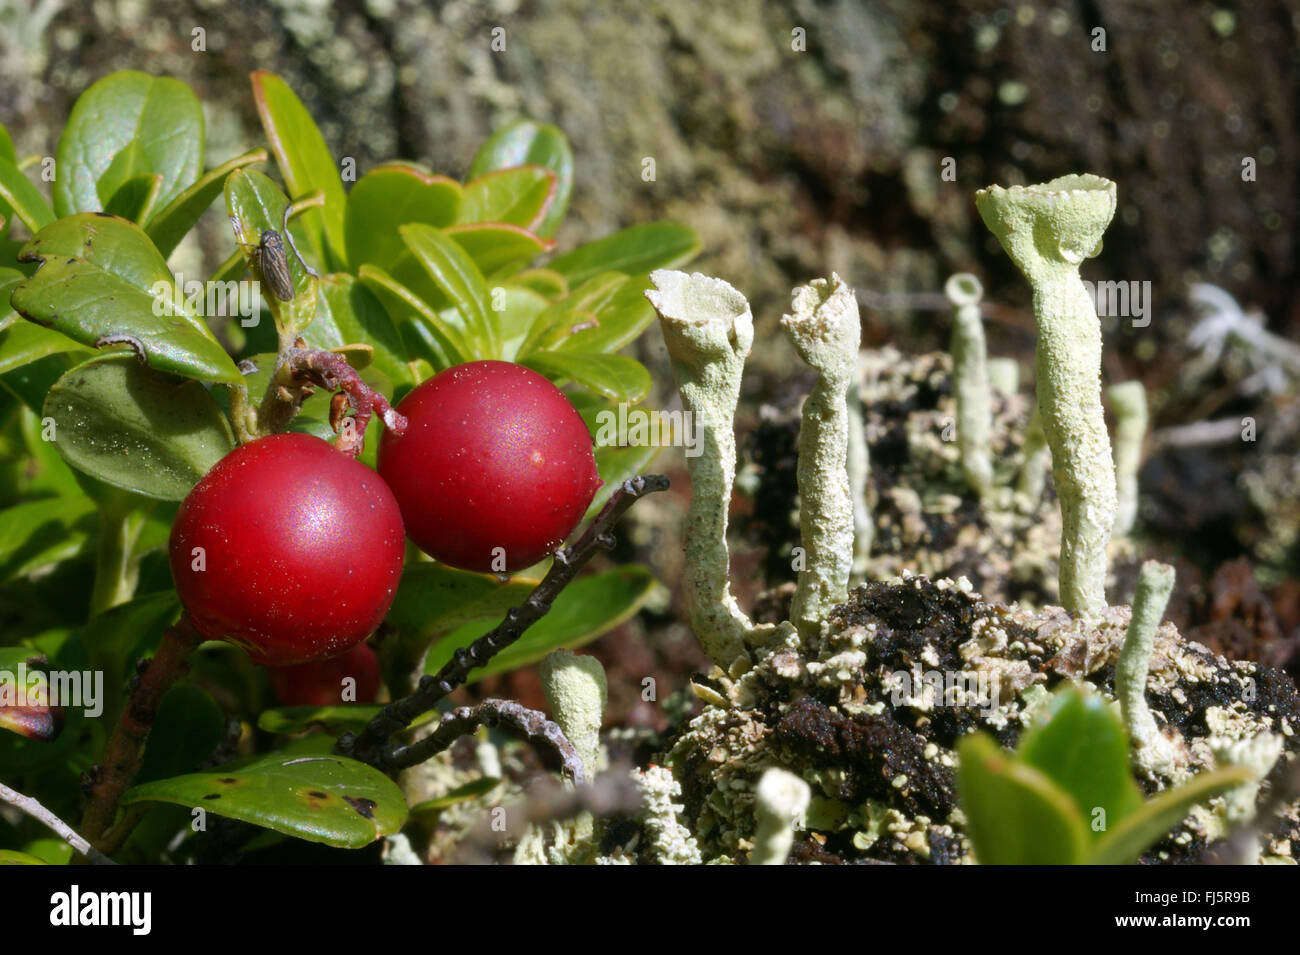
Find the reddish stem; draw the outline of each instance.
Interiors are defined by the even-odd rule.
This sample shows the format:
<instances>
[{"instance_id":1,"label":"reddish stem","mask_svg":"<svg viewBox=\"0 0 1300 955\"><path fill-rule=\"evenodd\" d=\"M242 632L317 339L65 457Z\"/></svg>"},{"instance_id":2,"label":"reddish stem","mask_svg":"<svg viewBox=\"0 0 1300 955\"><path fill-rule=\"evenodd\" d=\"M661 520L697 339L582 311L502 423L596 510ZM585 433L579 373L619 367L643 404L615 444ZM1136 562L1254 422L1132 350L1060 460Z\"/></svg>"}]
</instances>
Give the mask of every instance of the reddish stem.
<instances>
[{"instance_id":1,"label":"reddish stem","mask_svg":"<svg viewBox=\"0 0 1300 955\"><path fill-rule=\"evenodd\" d=\"M186 615L182 614L180 620L165 632L156 653L139 674L105 752L103 762L92 770L93 782L89 791L89 800L81 825L82 834L95 847L108 854L118 848L126 833L109 831L115 819L120 799L138 772L142 763L145 745L160 702L170 687L189 670L189 656L203 640Z\"/></svg>"},{"instance_id":2,"label":"reddish stem","mask_svg":"<svg viewBox=\"0 0 1300 955\"><path fill-rule=\"evenodd\" d=\"M363 449L364 435L372 414L377 410L387 428L399 436L406 431L407 419L394 410L384 396L367 385L344 357L333 352L295 347L285 351L281 360L282 369L296 382L319 386L333 392L341 392L346 395L353 409L353 425L351 429L341 429L342 416L332 409L331 423L340 434L336 448L356 459Z\"/></svg>"}]
</instances>

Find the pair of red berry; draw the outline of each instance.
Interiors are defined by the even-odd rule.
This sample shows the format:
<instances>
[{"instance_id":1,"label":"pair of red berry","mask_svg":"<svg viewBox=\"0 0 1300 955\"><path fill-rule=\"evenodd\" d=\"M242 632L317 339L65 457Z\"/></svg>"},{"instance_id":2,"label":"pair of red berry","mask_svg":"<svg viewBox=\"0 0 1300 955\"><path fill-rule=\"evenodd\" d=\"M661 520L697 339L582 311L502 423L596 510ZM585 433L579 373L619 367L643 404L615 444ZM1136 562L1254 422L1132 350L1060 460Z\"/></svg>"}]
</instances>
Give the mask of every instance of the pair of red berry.
<instances>
[{"instance_id":1,"label":"pair of red berry","mask_svg":"<svg viewBox=\"0 0 1300 955\"><path fill-rule=\"evenodd\" d=\"M522 366L498 361L480 361L448 369L413 390L397 407L409 422L402 437L386 431L379 449L378 474L314 436L295 433L274 434L238 447L209 471L180 506L170 538L170 565L181 601L198 631L207 639L226 639L243 647L258 663L279 666L325 660L356 646L375 630L391 606L401 575L407 534L423 551L453 567L504 574L532 565L554 551L574 528L599 487L590 435L573 405L544 377Z\"/></svg>"}]
</instances>

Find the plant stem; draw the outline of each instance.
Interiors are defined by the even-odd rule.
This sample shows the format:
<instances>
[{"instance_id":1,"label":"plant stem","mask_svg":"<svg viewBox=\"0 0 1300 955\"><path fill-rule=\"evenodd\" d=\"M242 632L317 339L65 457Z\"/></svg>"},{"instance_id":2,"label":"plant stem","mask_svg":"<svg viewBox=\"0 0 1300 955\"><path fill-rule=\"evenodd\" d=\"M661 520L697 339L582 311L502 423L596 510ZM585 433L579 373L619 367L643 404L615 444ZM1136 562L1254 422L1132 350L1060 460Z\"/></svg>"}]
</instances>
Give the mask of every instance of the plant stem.
<instances>
[{"instance_id":1,"label":"plant stem","mask_svg":"<svg viewBox=\"0 0 1300 955\"><path fill-rule=\"evenodd\" d=\"M116 830L106 839L117 812L119 800L138 772L142 763L145 744L161 700L171 686L188 671L190 654L203 640L184 613L180 620L164 633L157 652L138 675L130 691L130 695L108 744L103 761L92 773L93 780L81 829L90 843L106 853L115 851L128 833Z\"/></svg>"}]
</instances>

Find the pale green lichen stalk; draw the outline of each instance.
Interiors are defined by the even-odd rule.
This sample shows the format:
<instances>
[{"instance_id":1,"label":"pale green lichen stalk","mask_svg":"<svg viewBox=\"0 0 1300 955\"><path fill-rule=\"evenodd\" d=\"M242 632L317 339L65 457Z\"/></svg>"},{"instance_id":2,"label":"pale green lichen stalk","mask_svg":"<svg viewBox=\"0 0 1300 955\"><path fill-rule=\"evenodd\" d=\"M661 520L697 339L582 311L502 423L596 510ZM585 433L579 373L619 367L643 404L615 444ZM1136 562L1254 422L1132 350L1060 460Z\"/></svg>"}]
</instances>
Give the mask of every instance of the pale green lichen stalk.
<instances>
[{"instance_id":1,"label":"pale green lichen stalk","mask_svg":"<svg viewBox=\"0 0 1300 955\"><path fill-rule=\"evenodd\" d=\"M758 784L755 795L757 826L749 859L750 865L784 865L787 861L796 831L805 825L804 817L810 802L811 789L803 779L781 768L771 768L765 771Z\"/></svg>"},{"instance_id":2,"label":"pale green lichen stalk","mask_svg":"<svg viewBox=\"0 0 1300 955\"><path fill-rule=\"evenodd\" d=\"M955 273L945 283L944 292L953 307L953 324L950 340L950 349L953 365L952 379L957 408L957 433L963 476L969 488L982 497L988 494L994 484L990 445L992 411L985 336L980 311L983 290L978 278L968 273Z\"/></svg>"},{"instance_id":3,"label":"pale green lichen stalk","mask_svg":"<svg viewBox=\"0 0 1300 955\"><path fill-rule=\"evenodd\" d=\"M804 560L791 606L791 619L802 635L816 634L832 608L846 600L853 562L854 506L848 471L848 394L857 377L860 325L855 293L833 273L830 280L817 280L793 290L792 312L782 318L782 325L801 359L817 372L817 379L803 406L799 436L797 478L800 503L800 527Z\"/></svg>"},{"instance_id":4,"label":"pale green lichen stalk","mask_svg":"<svg viewBox=\"0 0 1300 955\"><path fill-rule=\"evenodd\" d=\"M576 654L563 649L550 653L539 666L539 675L552 717L582 759L587 778L592 780L601 768L599 735L607 702L607 682L603 667L595 657Z\"/></svg>"},{"instance_id":5,"label":"pale green lichen stalk","mask_svg":"<svg viewBox=\"0 0 1300 955\"><path fill-rule=\"evenodd\" d=\"M1020 373L1019 363L1015 358L1000 357L998 358L989 358L987 362L988 379L991 388L1008 396L1016 395L1019 389Z\"/></svg>"},{"instance_id":6,"label":"pale green lichen stalk","mask_svg":"<svg viewBox=\"0 0 1300 955\"><path fill-rule=\"evenodd\" d=\"M1117 490L1117 509L1113 532L1118 536L1127 536L1133 528L1138 508L1138 473L1140 469L1142 450L1148 426L1147 396L1141 381L1130 381L1112 385L1107 392L1116 421L1114 454Z\"/></svg>"},{"instance_id":7,"label":"pale green lichen stalk","mask_svg":"<svg viewBox=\"0 0 1300 955\"><path fill-rule=\"evenodd\" d=\"M976 203L983 220L1031 284L1038 334L1036 353L1038 401L1042 427L1051 451L1063 526L1060 565L1061 605L1086 617L1094 617L1105 608L1106 552L1116 510L1116 484L1100 394L1101 330L1094 303L1079 277L1080 263L1100 250L1102 235L1115 213L1115 184L1095 175L1070 175L1031 187L992 187L977 192Z\"/></svg>"},{"instance_id":8,"label":"pale green lichen stalk","mask_svg":"<svg viewBox=\"0 0 1300 955\"><path fill-rule=\"evenodd\" d=\"M1026 513L1032 513L1038 506L1041 500L1051 462L1051 456L1041 424L1041 416L1035 405L1026 428L1022 452L1022 462L1017 485L1017 493L1021 500L1021 504Z\"/></svg>"},{"instance_id":9,"label":"pale green lichen stalk","mask_svg":"<svg viewBox=\"0 0 1300 955\"><path fill-rule=\"evenodd\" d=\"M649 841L649 853L659 864L674 865L693 865L702 863L700 851L693 836L678 818L684 806L676 801L681 795L681 786L667 768L652 765L646 770L632 769L632 777L642 795L645 809L644 822Z\"/></svg>"},{"instance_id":10,"label":"pale green lichen stalk","mask_svg":"<svg viewBox=\"0 0 1300 955\"><path fill-rule=\"evenodd\" d=\"M1115 670L1114 687L1132 745L1135 767L1149 776L1174 777L1176 768L1176 750L1174 744L1160 732L1145 698L1148 670L1156 634L1173 588L1175 574L1172 566L1154 561L1146 561L1142 566L1133 601L1130 624Z\"/></svg>"},{"instance_id":11,"label":"pale green lichen stalk","mask_svg":"<svg viewBox=\"0 0 1300 955\"><path fill-rule=\"evenodd\" d=\"M734 421L744 363L753 342L753 323L747 299L726 282L699 274L658 269L649 276L655 288L644 293L658 314L686 414L694 421L701 440L701 454L686 457L693 490L684 533L685 563L684 590L694 631L710 658L726 672L745 668L750 662L748 646L757 629L737 604L729 586L729 554L726 540L727 516L735 475L736 451Z\"/></svg>"},{"instance_id":12,"label":"pale green lichen stalk","mask_svg":"<svg viewBox=\"0 0 1300 955\"><path fill-rule=\"evenodd\" d=\"M1220 767L1242 767L1250 770L1253 780L1236 787L1224 795L1224 821L1231 826L1242 826L1254 820L1261 781L1269 774L1284 749L1283 737L1273 733L1261 733L1251 738L1240 740L1215 739L1211 741L1211 749ZM1260 861L1261 849L1259 838L1253 838L1244 847L1244 857L1232 860L1235 864L1256 864Z\"/></svg>"},{"instance_id":13,"label":"pale green lichen stalk","mask_svg":"<svg viewBox=\"0 0 1300 955\"><path fill-rule=\"evenodd\" d=\"M848 395L848 441L847 468L850 491L852 498L854 532L851 583L864 579L867 573L874 535L874 524L868 497L869 493L870 455L866 439L861 397L861 366L859 362L859 373Z\"/></svg>"}]
</instances>

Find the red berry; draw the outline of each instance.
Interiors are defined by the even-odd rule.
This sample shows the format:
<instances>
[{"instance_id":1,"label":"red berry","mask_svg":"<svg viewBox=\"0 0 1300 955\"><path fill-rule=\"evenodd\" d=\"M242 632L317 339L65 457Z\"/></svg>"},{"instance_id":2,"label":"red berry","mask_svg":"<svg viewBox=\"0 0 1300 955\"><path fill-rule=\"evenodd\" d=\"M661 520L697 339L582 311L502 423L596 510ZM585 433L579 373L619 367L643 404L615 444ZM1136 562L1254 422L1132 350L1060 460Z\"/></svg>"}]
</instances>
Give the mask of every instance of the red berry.
<instances>
[{"instance_id":1,"label":"red berry","mask_svg":"<svg viewBox=\"0 0 1300 955\"><path fill-rule=\"evenodd\" d=\"M596 468L591 437L580 415L560 390L541 375L525 367L503 361L478 361L447 369L413 390L397 407L409 419L405 435L383 434L377 466L398 500L408 535L422 550L448 565L475 571L511 572L530 566L555 551L578 523L601 484Z\"/></svg>"},{"instance_id":2,"label":"red berry","mask_svg":"<svg viewBox=\"0 0 1300 955\"><path fill-rule=\"evenodd\" d=\"M285 706L330 706L346 702L369 703L376 699L380 685L379 665L376 653L367 643L363 642L338 655L327 659L289 666L269 668L269 679L277 697ZM345 701L343 682L347 677L354 680L355 696Z\"/></svg>"},{"instance_id":3,"label":"red berry","mask_svg":"<svg viewBox=\"0 0 1300 955\"><path fill-rule=\"evenodd\" d=\"M226 639L243 647L256 662L271 665L300 663L336 655L364 639L377 628L393 601L404 558L404 533L397 504L381 477L317 437L289 432L261 438L235 449L208 472L180 505L170 538L170 562L179 597L198 631L207 639Z\"/></svg>"}]
</instances>

